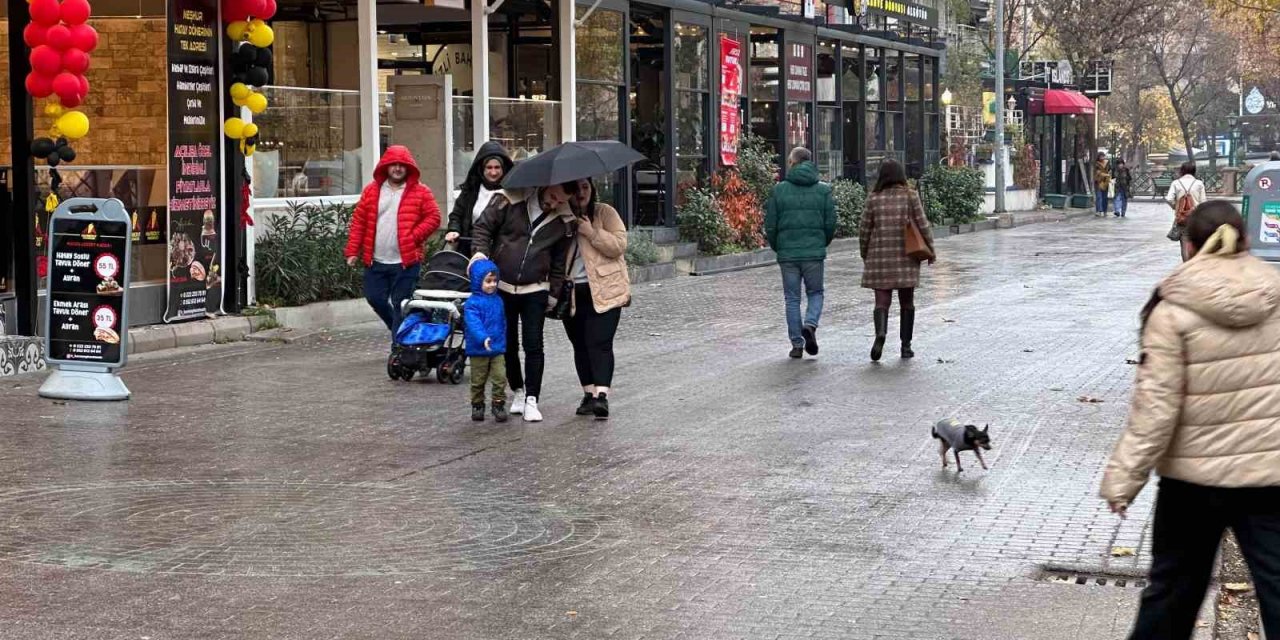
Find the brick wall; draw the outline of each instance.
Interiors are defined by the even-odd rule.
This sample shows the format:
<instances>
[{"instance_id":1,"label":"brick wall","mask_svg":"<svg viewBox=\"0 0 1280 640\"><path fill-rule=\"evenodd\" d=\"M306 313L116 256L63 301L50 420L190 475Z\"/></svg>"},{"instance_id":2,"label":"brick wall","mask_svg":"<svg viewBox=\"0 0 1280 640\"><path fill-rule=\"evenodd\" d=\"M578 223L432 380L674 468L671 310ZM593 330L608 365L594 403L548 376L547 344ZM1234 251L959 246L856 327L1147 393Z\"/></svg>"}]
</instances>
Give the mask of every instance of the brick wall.
<instances>
[{"instance_id":1,"label":"brick wall","mask_svg":"<svg viewBox=\"0 0 1280 640\"><path fill-rule=\"evenodd\" d=\"M100 34L100 45L92 55L92 63L87 75L91 86L88 98L81 108L90 119L90 133L86 138L74 144L78 154L75 165L165 165L167 128L165 79L166 35L164 18L98 18L90 21ZM9 164L10 104L8 90L8 22L0 22L0 87L5 87L0 92L0 163ZM52 121L40 111L46 101L36 101L37 114L34 127L37 136L46 135Z\"/></svg>"}]
</instances>

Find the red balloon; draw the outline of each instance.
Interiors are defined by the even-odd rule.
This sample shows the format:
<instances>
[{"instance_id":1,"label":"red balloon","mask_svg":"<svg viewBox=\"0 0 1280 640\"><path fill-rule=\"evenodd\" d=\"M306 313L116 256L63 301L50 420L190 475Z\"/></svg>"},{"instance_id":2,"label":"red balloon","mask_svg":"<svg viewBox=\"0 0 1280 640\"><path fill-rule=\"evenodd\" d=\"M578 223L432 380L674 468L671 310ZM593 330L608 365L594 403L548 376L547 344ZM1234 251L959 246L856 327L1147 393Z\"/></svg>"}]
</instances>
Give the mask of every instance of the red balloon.
<instances>
[{"instance_id":1,"label":"red balloon","mask_svg":"<svg viewBox=\"0 0 1280 640\"><path fill-rule=\"evenodd\" d=\"M48 28L35 22L30 22L24 29L24 41L29 48L34 48L46 44Z\"/></svg>"},{"instance_id":2,"label":"red balloon","mask_svg":"<svg viewBox=\"0 0 1280 640\"><path fill-rule=\"evenodd\" d=\"M261 15L253 16L266 20L270 19L277 13L277 4L276 0L262 0L263 7L261 11Z\"/></svg>"},{"instance_id":3,"label":"red balloon","mask_svg":"<svg viewBox=\"0 0 1280 640\"><path fill-rule=\"evenodd\" d=\"M25 83L27 92L34 98L46 98L53 94L52 80L49 76L45 76L35 72L32 72L27 75Z\"/></svg>"},{"instance_id":4,"label":"red balloon","mask_svg":"<svg viewBox=\"0 0 1280 640\"><path fill-rule=\"evenodd\" d=\"M98 45L99 39L97 31L91 26L87 24L80 24L69 27L71 35L72 46L76 49L89 53L96 49Z\"/></svg>"},{"instance_id":5,"label":"red balloon","mask_svg":"<svg viewBox=\"0 0 1280 640\"><path fill-rule=\"evenodd\" d=\"M90 90L90 85L87 77L83 75L77 76L80 87L80 93L81 99L87 96Z\"/></svg>"},{"instance_id":6,"label":"red balloon","mask_svg":"<svg viewBox=\"0 0 1280 640\"><path fill-rule=\"evenodd\" d=\"M62 56L58 51L47 45L42 45L33 49L29 57L33 70L39 74L47 76L51 78L59 74L62 70Z\"/></svg>"},{"instance_id":7,"label":"red balloon","mask_svg":"<svg viewBox=\"0 0 1280 640\"><path fill-rule=\"evenodd\" d=\"M59 51L65 51L73 46L71 31L64 25L58 24L48 29L46 39L48 45Z\"/></svg>"},{"instance_id":8,"label":"red balloon","mask_svg":"<svg viewBox=\"0 0 1280 640\"><path fill-rule=\"evenodd\" d=\"M79 75L84 74L89 67L90 63L90 56L81 50L72 48L63 53L62 58L62 65L63 69L71 73Z\"/></svg>"},{"instance_id":9,"label":"red balloon","mask_svg":"<svg viewBox=\"0 0 1280 640\"><path fill-rule=\"evenodd\" d=\"M81 90L80 76L67 72L59 73L53 80L52 85L54 91L62 101L63 105L68 107L73 106L66 103L74 98L77 102L84 97Z\"/></svg>"},{"instance_id":10,"label":"red balloon","mask_svg":"<svg viewBox=\"0 0 1280 640\"><path fill-rule=\"evenodd\" d=\"M61 11L58 0L31 0L29 4L29 13L33 21L44 26L49 27L56 25L61 19Z\"/></svg>"},{"instance_id":11,"label":"red balloon","mask_svg":"<svg viewBox=\"0 0 1280 640\"><path fill-rule=\"evenodd\" d=\"M61 20L68 25L76 25L84 23L88 20L91 14L91 6L88 0L63 0L61 4L60 13Z\"/></svg>"},{"instance_id":12,"label":"red balloon","mask_svg":"<svg viewBox=\"0 0 1280 640\"><path fill-rule=\"evenodd\" d=\"M223 0L223 20L228 23L239 21L246 21L251 17L260 17L265 9L264 0Z\"/></svg>"}]
</instances>

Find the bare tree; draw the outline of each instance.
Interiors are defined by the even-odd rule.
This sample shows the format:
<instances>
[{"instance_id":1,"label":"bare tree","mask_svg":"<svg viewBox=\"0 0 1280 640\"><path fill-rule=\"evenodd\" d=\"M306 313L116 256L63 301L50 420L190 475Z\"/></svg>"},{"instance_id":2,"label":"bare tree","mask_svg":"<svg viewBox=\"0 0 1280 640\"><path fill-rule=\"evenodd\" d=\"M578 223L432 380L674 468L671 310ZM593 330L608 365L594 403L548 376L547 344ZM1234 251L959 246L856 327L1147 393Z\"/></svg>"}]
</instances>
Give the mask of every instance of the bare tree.
<instances>
[{"instance_id":1,"label":"bare tree","mask_svg":"<svg viewBox=\"0 0 1280 640\"><path fill-rule=\"evenodd\" d=\"M1034 11L1037 23L1045 25L1048 34L1076 70L1083 70L1086 62L1095 59L1107 59L1123 53L1141 50L1152 33L1162 31L1165 0L1035 0Z\"/></svg>"},{"instance_id":2,"label":"bare tree","mask_svg":"<svg viewBox=\"0 0 1280 640\"><path fill-rule=\"evenodd\" d=\"M1147 53L1157 77L1167 92L1189 157L1194 157L1193 142L1197 136L1197 122L1203 124L1205 120L1218 120L1225 103L1234 100L1228 84L1238 76L1236 41L1219 29L1211 10L1198 0L1183 0L1167 7L1166 19L1177 28L1164 29L1153 36ZM1213 134L1214 121L1207 126L1207 133Z\"/></svg>"}]
</instances>

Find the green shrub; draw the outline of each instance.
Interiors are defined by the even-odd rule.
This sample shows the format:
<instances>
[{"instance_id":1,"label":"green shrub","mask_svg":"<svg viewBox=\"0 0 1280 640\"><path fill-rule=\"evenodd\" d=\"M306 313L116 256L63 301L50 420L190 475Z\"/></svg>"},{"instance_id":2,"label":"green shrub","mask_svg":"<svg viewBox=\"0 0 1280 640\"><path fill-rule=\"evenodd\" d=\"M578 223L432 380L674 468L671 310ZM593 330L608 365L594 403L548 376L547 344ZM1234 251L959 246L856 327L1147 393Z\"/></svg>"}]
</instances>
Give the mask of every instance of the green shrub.
<instances>
[{"instance_id":1,"label":"green shrub","mask_svg":"<svg viewBox=\"0 0 1280 640\"><path fill-rule=\"evenodd\" d=\"M973 221L981 217L981 208L984 199L985 185L982 170L966 167L950 167L935 165L928 168L921 182L920 194L927 216L932 224L941 224L948 221L960 223Z\"/></svg>"},{"instance_id":2,"label":"green shrub","mask_svg":"<svg viewBox=\"0 0 1280 640\"><path fill-rule=\"evenodd\" d=\"M290 203L288 212L267 214L270 229L255 244L256 295L260 303L273 306L296 306L322 301L356 298L362 296L362 270L347 266L343 256L354 206L337 204Z\"/></svg>"},{"instance_id":3,"label":"green shrub","mask_svg":"<svg viewBox=\"0 0 1280 640\"><path fill-rule=\"evenodd\" d=\"M709 188L691 187L683 192L677 217L680 236L687 241L697 243L700 252L711 255L721 255L726 252L733 236L733 232L720 210L714 194Z\"/></svg>"},{"instance_id":4,"label":"green shrub","mask_svg":"<svg viewBox=\"0 0 1280 640\"><path fill-rule=\"evenodd\" d=\"M858 182L849 180L837 180L832 183L837 219L836 236L841 238L852 237L857 235L866 200L866 192L863 186Z\"/></svg>"},{"instance_id":5,"label":"green shrub","mask_svg":"<svg viewBox=\"0 0 1280 640\"><path fill-rule=\"evenodd\" d=\"M651 234L647 232L630 232L628 236L627 248L625 258L628 266L644 266L653 264L658 261L658 249L652 238Z\"/></svg>"},{"instance_id":6,"label":"green shrub","mask_svg":"<svg viewBox=\"0 0 1280 640\"><path fill-rule=\"evenodd\" d=\"M750 188L760 206L767 201L777 183L780 171L777 161L777 152L773 145L765 139L750 132L744 132L739 141L737 159L735 167L738 175Z\"/></svg>"}]
</instances>

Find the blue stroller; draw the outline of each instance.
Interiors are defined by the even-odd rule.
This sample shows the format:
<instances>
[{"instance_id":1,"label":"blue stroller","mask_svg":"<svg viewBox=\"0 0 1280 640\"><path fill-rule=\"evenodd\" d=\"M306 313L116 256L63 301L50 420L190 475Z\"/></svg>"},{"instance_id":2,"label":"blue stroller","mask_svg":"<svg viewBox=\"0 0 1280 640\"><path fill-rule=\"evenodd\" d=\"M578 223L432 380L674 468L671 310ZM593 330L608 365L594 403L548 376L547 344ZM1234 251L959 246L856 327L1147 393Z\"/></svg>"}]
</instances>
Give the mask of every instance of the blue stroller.
<instances>
[{"instance_id":1,"label":"blue stroller","mask_svg":"<svg viewBox=\"0 0 1280 640\"><path fill-rule=\"evenodd\" d=\"M430 257L422 281L424 288L416 290L412 298L403 302L403 319L396 333L394 343L387 364L387 372L390 379L409 381L417 374L428 375L434 368L438 382L457 384L462 383L466 362L463 329L463 306L470 295L470 281L467 271L469 259L460 253L445 249Z\"/></svg>"}]
</instances>

